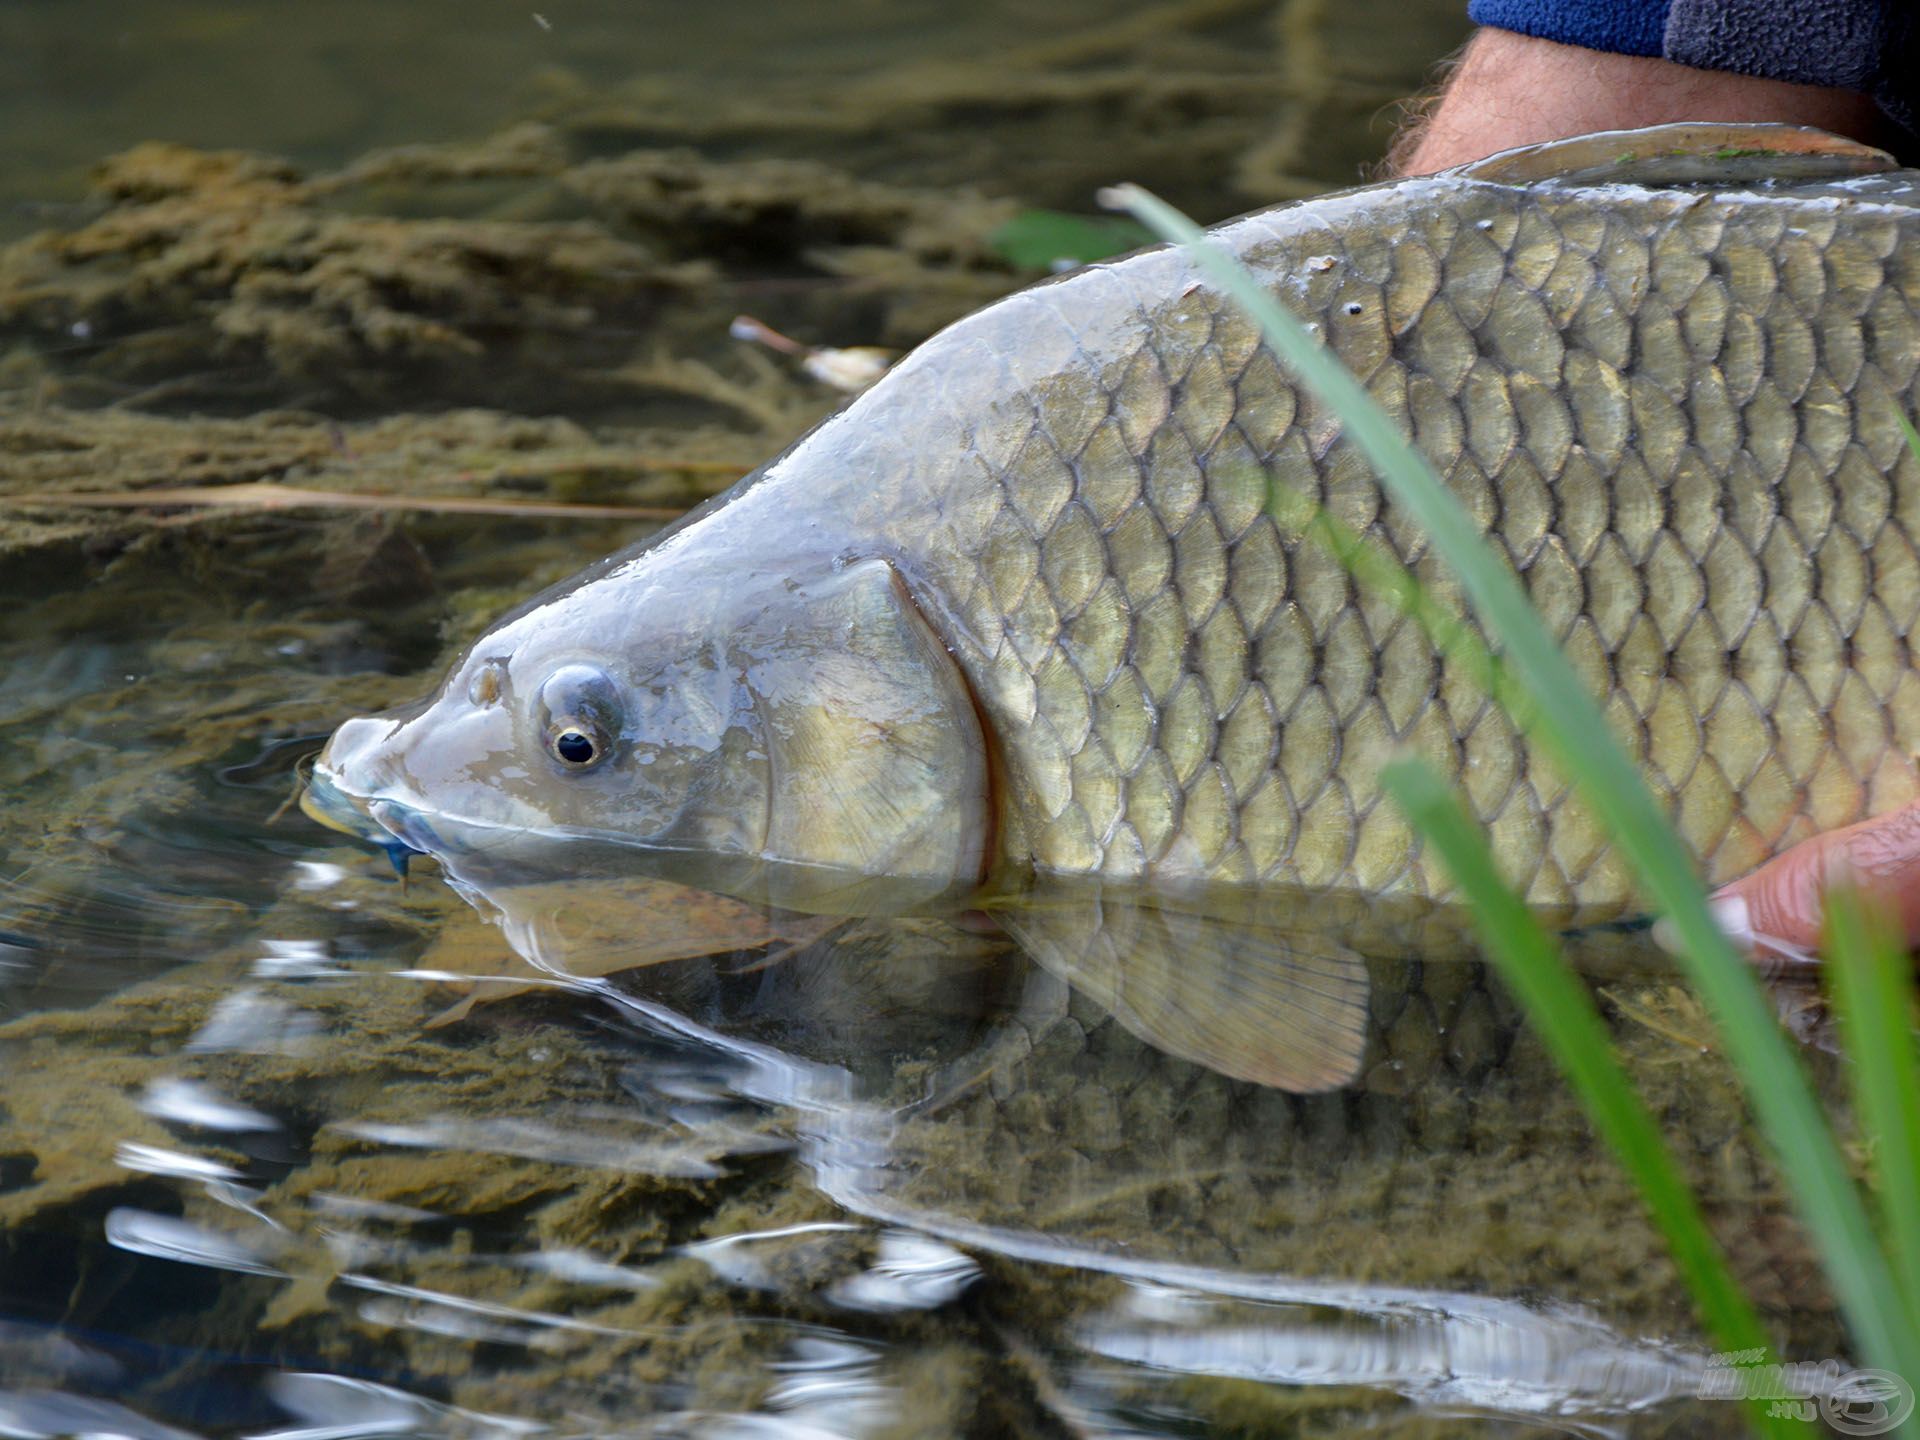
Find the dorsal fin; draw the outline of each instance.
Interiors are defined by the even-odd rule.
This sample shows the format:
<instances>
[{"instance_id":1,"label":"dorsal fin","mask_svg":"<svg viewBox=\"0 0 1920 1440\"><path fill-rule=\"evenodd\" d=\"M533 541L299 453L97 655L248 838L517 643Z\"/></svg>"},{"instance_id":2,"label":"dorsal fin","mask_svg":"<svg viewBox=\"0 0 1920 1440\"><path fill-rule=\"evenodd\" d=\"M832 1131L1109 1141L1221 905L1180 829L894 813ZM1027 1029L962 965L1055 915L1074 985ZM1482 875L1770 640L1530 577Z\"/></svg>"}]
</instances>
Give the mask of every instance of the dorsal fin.
<instances>
[{"instance_id":1,"label":"dorsal fin","mask_svg":"<svg viewBox=\"0 0 1920 1440\"><path fill-rule=\"evenodd\" d=\"M1443 172L1447 176L1513 184L1541 182L1616 183L1658 186L1779 179L1840 178L1897 169L1899 163L1886 152L1817 128L1765 123L1679 122L1640 129L1605 131L1513 149Z\"/></svg>"}]
</instances>

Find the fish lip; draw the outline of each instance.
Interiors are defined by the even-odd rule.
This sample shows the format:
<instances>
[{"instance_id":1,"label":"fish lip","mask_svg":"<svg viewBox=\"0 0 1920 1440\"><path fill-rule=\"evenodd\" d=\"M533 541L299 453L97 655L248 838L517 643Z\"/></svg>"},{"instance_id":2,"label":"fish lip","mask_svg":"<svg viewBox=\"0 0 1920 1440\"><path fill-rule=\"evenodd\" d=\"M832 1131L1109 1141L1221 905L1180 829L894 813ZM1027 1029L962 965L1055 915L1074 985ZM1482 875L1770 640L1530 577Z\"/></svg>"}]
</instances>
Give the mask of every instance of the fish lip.
<instances>
[{"instance_id":1,"label":"fish lip","mask_svg":"<svg viewBox=\"0 0 1920 1440\"><path fill-rule=\"evenodd\" d=\"M467 848L449 841L424 809L389 795L359 793L342 785L323 762L315 765L298 805L302 812L320 825L387 851L401 850L413 854L441 854ZM455 822L456 831L481 830L493 837L524 833L522 827L485 825L468 819Z\"/></svg>"},{"instance_id":2,"label":"fish lip","mask_svg":"<svg viewBox=\"0 0 1920 1440\"><path fill-rule=\"evenodd\" d=\"M321 825L383 850L395 871L404 879L407 873L407 861L412 855L433 853L421 842L439 839L421 816L407 807L388 800L358 798L341 788L322 767L316 766L299 804L302 812Z\"/></svg>"},{"instance_id":3,"label":"fish lip","mask_svg":"<svg viewBox=\"0 0 1920 1440\"><path fill-rule=\"evenodd\" d=\"M298 807L308 817L324 827L369 843L385 845L391 838L372 818L365 805L340 787L321 765L316 765L301 796Z\"/></svg>"}]
</instances>

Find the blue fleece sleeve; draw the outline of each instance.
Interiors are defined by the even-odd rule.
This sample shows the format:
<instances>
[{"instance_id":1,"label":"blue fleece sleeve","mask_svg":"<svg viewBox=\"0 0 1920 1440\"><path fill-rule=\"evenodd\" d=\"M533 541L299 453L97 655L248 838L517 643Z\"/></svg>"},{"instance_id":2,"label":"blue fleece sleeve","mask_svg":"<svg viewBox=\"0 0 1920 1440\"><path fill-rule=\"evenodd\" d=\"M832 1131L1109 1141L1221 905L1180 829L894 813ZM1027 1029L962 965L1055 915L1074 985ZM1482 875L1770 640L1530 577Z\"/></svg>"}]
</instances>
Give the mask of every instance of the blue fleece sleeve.
<instances>
[{"instance_id":1,"label":"blue fleece sleeve","mask_svg":"<svg viewBox=\"0 0 1920 1440\"><path fill-rule=\"evenodd\" d=\"M1865 90L1874 88L1887 54L1893 20L1892 7L1881 0L1750 0L1673 0L1664 41L1666 58L1698 68L1734 71L1792 82Z\"/></svg>"},{"instance_id":2,"label":"blue fleece sleeve","mask_svg":"<svg viewBox=\"0 0 1920 1440\"><path fill-rule=\"evenodd\" d=\"M1469 0L1468 13L1473 22L1557 42L1612 53L1657 57L1662 56L1670 0Z\"/></svg>"}]
</instances>

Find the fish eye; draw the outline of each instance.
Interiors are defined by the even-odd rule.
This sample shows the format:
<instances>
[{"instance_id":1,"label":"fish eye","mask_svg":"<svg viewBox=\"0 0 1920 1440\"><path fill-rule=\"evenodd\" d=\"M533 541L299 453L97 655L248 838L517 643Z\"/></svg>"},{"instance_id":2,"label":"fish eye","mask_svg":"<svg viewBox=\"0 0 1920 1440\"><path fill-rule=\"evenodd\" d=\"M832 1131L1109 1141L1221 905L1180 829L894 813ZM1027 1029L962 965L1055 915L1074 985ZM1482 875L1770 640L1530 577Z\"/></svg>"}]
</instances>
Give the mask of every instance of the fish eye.
<instances>
[{"instance_id":1,"label":"fish eye","mask_svg":"<svg viewBox=\"0 0 1920 1440\"><path fill-rule=\"evenodd\" d=\"M567 665L553 671L539 687L537 719L547 752L568 770L579 771L596 767L610 755L621 732L623 714L618 690L610 677L593 666Z\"/></svg>"},{"instance_id":2,"label":"fish eye","mask_svg":"<svg viewBox=\"0 0 1920 1440\"><path fill-rule=\"evenodd\" d=\"M608 748L605 738L596 733L597 728L590 723L576 720L558 723L549 731L548 746L556 758L571 768L584 769L593 766L604 756Z\"/></svg>"}]
</instances>

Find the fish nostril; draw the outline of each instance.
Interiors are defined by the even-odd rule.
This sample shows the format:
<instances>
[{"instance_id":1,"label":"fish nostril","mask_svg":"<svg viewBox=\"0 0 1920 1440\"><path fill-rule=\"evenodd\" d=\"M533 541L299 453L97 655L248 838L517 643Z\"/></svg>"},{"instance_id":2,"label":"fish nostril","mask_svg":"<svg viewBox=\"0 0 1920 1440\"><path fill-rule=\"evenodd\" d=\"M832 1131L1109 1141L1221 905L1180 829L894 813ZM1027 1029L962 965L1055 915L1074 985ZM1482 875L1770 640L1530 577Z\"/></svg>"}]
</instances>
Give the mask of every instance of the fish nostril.
<instances>
[{"instance_id":1,"label":"fish nostril","mask_svg":"<svg viewBox=\"0 0 1920 1440\"><path fill-rule=\"evenodd\" d=\"M468 700L477 707L486 708L498 703L504 689L506 667L504 659L495 658L487 661L475 671L468 687Z\"/></svg>"}]
</instances>

